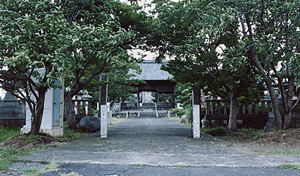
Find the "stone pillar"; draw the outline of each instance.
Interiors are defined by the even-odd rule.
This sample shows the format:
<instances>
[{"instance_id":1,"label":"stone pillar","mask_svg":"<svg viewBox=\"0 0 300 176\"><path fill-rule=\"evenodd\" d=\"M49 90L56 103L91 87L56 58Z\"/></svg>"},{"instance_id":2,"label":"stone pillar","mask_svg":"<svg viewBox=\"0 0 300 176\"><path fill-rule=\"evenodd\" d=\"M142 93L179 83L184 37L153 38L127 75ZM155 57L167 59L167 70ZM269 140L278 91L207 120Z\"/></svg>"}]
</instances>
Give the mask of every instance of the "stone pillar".
<instances>
[{"instance_id":1,"label":"stone pillar","mask_svg":"<svg viewBox=\"0 0 300 176\"><path fill-rule=\"evenodd\" d=\"M101 124L100 137L103 138L107 138L107 100L108 84L102 84L99 89L100 94L99 99L100 109L99 107L101 120L100 126ZM108 81L108 75L103 73L100 76L100 81Z\"/></svg>"},{"instance_id":2,"label":"stone pillar","mask_svg":"<svg viewBox=\"0 0 300 176\"><path fill-rule=\"evenodd\" d=\"M200 138L200 111L201 95L200 90L201 92L200 88L197 88L193 90L193 101L194 99L193 104L193 138Z\"/></svg>"},{"instance_id":3,"label":"stone pillar","mask_svg":"<svg viewBox=\"0 0 300 176\"><path fill-rule=\"evenodd\" d=\"M170 119L170 115L171 111L169 110L168 109L167 114L168 119Z\"/></svg>"}]
</instances>

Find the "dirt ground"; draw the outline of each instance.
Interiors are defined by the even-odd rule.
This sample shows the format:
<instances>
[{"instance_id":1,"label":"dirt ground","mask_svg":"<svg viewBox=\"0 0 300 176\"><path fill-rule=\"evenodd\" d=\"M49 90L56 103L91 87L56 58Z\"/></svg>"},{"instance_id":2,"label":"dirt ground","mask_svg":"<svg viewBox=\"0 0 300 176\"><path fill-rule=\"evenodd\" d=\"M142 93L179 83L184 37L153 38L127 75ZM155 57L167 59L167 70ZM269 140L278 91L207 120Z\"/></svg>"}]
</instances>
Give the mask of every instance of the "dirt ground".
<instances>
[{"instance_id":1,"label":"dirt ground","mask_svg":"<svg viewBox=\"0 0 300 176\"><path fill-rule=\"evenodd\" d=\"M262 134L260 137L254 138L248 135L245 135L245 132L241 133L235 133L235 135L215 136L220 139L230 142L229 148L236 149L242 154L275 154L296 155L300 155L300 129L292 129L290 130L273 131ZM19 135L12 138L5 142L3 147L8 148L30 149L37 148L56 147L72 141L72 137L65 139L54 137L44 133L42 133L38 136L26 135Z\"/></svg>"},{"instance_id":2,"label":"dirt ground","mask_svg":"<svg viewBox=\"0 0 300 176\"><path fill-rule=\"evenodd\" d=\"M263 134L255 140L253 138L245 137L234 138L226 136L216 136L220 139L222 139L230 142L230 143L229 147L238 150L242 154L273 154L296 155L300 155L300 129L292 129L290 130L284 130L267 132Z\"/></svg>"},{"instance_id":3,"label":"dirt ground","mask_svg":"<svg viewBox=\"0 0 300 176\"><path fill-rule=\"evenodd\" d=\"M76 139L75 136L68 136L68 138L66 139L62 138L58 138L45 133L40 133L39 135L35 135L35 136L28 134L24 134L18 135L12 138L7 140L3 145L3 147L9 149L13 148L24 149L34 149L39 148L41 149L49 147L57 147L61 145L65 144ZM86 134L82 133L82 137Z\"/></svg>"}]
</instances>

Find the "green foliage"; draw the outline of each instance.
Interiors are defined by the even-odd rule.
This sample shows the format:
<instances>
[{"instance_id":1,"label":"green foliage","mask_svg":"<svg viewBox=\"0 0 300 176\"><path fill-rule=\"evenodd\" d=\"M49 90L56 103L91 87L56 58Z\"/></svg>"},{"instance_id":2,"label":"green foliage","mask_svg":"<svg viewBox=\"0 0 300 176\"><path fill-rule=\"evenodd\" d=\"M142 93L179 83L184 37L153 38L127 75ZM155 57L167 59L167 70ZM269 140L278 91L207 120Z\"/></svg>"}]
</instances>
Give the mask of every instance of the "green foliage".
<instances>
[{"instance_id":1,"label":"green foliage","mask_svg":"<svg viewBox=\"0 0 300 176\"><path fill-rule=\"evenodd\" d=\"M285 169L291 169L296 170L300 170L300 165L298 164L282 164L278 166L278 168Z\"/></svg>"},{"instance_id":2,"label":"green foliage","mask_svg":"<svg viewBox=\"0 0 300 176\"><path fill-rule=\"evenodd\" d=\"M187 117L186 115L187 119L189 119L189 122L191 122L193 117L193 109L190 105L186 110L185 108L186 113Z\"/></svg>"},{"instance_id":3,"label":"green foliage","mask_svg":"<svg viewBox=\"0 0 300 176\"><path fill-rule=\"evenodd\" d=\"M171 112L174 113L179 117L183 116L184 114L185 116L186 111L184 109L180 109L176 108L177 109L172 109Z\"/></svg>"},{"instance_id":4,"label":"green foliage","mask_svg":"<svg viewBox=\"0 0 300 176\"><path fill-rule=\"evenodd\" d=\"M83 137L87 136L91 133L85 132L83 132L79 130L77 131L69 129L64 129L63 131L63 135L58 136L58 138L64 139L68 141L71 141L76 140Z\"/></svg>"},{"instance_id":5,"label":"green foliage","mask_svg":"<svg viewBox=\"0 0 300 176\"><path fill-rule=\"evenodd\" d=\"M264 130L261 130L249 128L250 129L242 128L244 129L239 129L239 131L237 132L233 132L229 134L230 136L237 137L237 138L240 137L246 138L252 140L257 140L265 133Z\"/></svg>"},{"instance_id":6,"label":"green foliage","mask_svg":"<svg viewBox=\"0 0 300 176\"><path fill-rule=\"evenodd\" d=\"M212 128L202 129L203 132L207 134L209 134L213 136L226 136L227 134L227 130L223 127L215 127L217 128Z\"/></svg>"},{"instance_id":7,"label":"green foliage","mask_svg":"<svg viewBox=\"0 0 300 176\"><path fill-rule=\"evenodd\" d=\"M183 83L177 82L176 85L175 97L176 97L175 99L176 103L180 103L181 105L184 109L188 107L189 105L190 107L191 102L192 90L191 83Z\"/></svg>"},{"instance_id":8,"label":"green foliage","mask_svg":"<svg viewBox=\"0 0 300 176\"><path fill-rule=\"evenodd\" d=\"M171 103L173 99L173 94L171 94L159 93L159 102L169 102ZM157 92L151 92L151 96L155 98L151 100L154 102L157 102Z\"/></svg>"},{"instance_id":9,"label":"green foliage","mask_svg":"<svg viewBox=\"0 0 300 176\"><path fill-rule=\"evenodd\" d=\"M1 124L0 126L0 142L4 142L4 141L17 135L21 134L21 131L19 127L3 127Z\"/></svg>"},{"instance_id":10,"label":"green foliage","mask_svg":"<svg viewBox=\"0 0 300 176\"><path fill-rule=\"evenodd\" d=\"M6 149L0 148L0 158L1 156L0 165L0 170L8 170L9 168L9 164L13 162L16 162L19 157L22 156L31 154L39 150L35 149L26 150L16 149Z\"/></svg>"}]
</instances>

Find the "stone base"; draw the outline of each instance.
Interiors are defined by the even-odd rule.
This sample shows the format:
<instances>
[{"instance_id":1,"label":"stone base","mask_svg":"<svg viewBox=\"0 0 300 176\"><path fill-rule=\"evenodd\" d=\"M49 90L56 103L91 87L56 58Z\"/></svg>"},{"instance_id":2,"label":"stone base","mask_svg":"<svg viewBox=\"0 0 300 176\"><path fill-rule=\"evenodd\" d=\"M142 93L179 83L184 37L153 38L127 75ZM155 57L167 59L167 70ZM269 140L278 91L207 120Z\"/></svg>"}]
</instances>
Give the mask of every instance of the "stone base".
<instances>
[{"instance_id":1,"label":"stone base","mask_svg":"<svg viewBox=\"0 0 300 176\"><path fill-rule=\"evenodd\" d=\"M54 127L51 129L41 129L41 131L48 134L52 136L56 136L63 135L63 128L59 127ZM23 128L25 127L21 128L21 131L24 133L29 133L31 129L29 128Z\"/></svg>"}]
</instances>

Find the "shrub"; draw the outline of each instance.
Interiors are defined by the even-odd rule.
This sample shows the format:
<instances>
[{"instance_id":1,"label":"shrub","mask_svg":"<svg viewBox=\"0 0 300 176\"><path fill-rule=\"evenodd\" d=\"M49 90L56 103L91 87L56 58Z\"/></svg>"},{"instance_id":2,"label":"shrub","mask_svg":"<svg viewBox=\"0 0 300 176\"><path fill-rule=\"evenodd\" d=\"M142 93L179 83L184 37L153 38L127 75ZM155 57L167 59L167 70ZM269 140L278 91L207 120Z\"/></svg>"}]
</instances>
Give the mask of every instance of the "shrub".
<instances>
[{"instance_id":1,"label":"shrub","mask_svg":"<svg viewBox=\"0 0 300 176\"><path fill-rule=\"evenodd\" d=\"M17 135L21 134L21 131L19 127L3 127L1 124L0 126L0 142L3 142L8 139Z\"/></svg>"},{"instance_id":2,"label":"shrub","mask_svg":"<svg viewBox=\"0 0 300 176\"><path fill-rule=\"evenodd\" d=\"M171 112L174 113L179 117L183 116L184 114L185 116L185 112L186 113L184 109L180 109L176 108L177 109L172 109Z\"/></svg>"},{"instance_id":3,"label":"shrub","mask_svg":"<svg viewBox=\"0 0 300 176\"><path fill-rule=\"evenodd\" d=\"M223 127L215 127L217 128L203 129L202 131L207 134L209 134L213 136L223 136L227 135L227 130Z\"/></svg>"}]
</instances>

